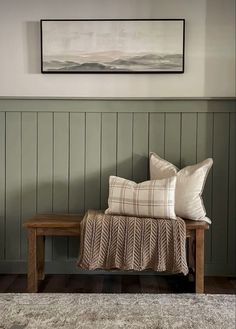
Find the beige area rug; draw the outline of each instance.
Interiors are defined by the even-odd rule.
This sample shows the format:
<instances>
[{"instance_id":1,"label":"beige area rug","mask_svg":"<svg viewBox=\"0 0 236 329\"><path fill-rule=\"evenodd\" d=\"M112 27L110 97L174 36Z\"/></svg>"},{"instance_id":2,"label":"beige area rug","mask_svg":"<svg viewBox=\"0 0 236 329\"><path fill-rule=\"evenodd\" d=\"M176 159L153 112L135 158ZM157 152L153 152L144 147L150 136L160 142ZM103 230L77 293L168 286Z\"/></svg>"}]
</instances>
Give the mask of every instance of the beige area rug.
<instances>
[{"instance_id":1,"label":"beige area rug","mask_svg":"<svg viewBox=\"0 0 236 329\"><path fill-rule=\"evenodd\" d=\"M0 294L0 328L9 329L63 329L81 328L86 329L110 329L123 328L136 329L140 328L161 329L170 329L174 328L189 329L193 328L206 329L235 329L235 295L205 295L183 294L162 294L158 295L154 294Z\"/></svg>"}]
</instances>

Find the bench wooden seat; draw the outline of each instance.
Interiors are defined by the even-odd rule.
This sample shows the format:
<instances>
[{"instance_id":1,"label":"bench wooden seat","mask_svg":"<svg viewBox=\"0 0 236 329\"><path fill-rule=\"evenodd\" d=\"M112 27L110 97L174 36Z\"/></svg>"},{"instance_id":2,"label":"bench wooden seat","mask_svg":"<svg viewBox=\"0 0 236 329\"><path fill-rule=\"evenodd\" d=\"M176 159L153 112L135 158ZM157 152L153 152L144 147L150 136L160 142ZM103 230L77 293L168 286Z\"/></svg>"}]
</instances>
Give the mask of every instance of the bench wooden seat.
<instances>
[{"instance_id":1,"label":"bench wooden seat","mask_svg":"<svg viewBox=\"0 0 236 329\"><path fill-rule=\"evenodd\" d=\"M45 247L45 236L80 236L80 223L84 216L80 214L59 214L54 213L50 214L37 214L22 225L27 229L28 235L28 292L38 292L38 281L44 279ZM204 293L204 231L210 227L206 222L186 220L186 230L188 241L188 264L195 274L195 289L196 293Z\"/></svg>"}]
</instances>

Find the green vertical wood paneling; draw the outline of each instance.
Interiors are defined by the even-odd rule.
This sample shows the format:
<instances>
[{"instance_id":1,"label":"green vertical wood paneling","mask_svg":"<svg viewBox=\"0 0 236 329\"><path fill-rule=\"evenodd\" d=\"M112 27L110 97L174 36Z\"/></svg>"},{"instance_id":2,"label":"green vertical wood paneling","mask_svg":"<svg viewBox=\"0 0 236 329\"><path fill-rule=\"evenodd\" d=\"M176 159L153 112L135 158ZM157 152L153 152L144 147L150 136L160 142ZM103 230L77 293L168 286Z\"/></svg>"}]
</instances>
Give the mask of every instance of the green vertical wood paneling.
<instances>
[{"instance_id":1,"label":"green vertical wood paneling","mask_svg":"<svg viewBox=\"0 0 236 329\"><path fill-rule=\"evenodd\" d=\"M53 212L61 212L68 213L68 195L69 187L68 183L69 179L69 113L54 113L54 155L53 178ZM53 240L53 258L58 260L67 259L67 249L68 239L65 237L54 237Z\"/></svg>"},{"instance_id":2,"label":"green vertical wood paneling","mask_svg":"<svg viewBox=\"0 0 236 329\"><path fill-rule=\"evenodd\" d=\"M160 157L164 157L165 151L165 113L150 113L149 116L150 116L149 123L149 152L153 152L157 153Z\"/></svg>"},{"instance_id":3,"label":"green vertical wood paneling","mask_svg":"<svg viewBox=\"0 0 236 329\"><path fill-rule=\"evenodd\" d=\"M22 169L21 208L21 213L22 223L27 219L33 216L36 212L36 201L37 195L36 191L37 171L37 113L25 112L27 113L22 113ZM21 227L21 258L27 259L27 237L25 228Z\"/></svg>"},{"instance_id":4,"label":"green vertical wood paneling","mask_svg":"<svg viewBox=\"0 0 236 329\"><path fill-rule=\"evenodd\" d=\"M133 120L133 179L137 182L141 182L147 180L148 174L148 144L149 136L148 138L149 132L148 133L149 125L149 119L147 113L135 113Z\"/></svg>"},{"instance_id":5,"label":"green vertical wood paneling","mask_svg":"<svg viewBox=\"0 0 236 329\"><path fill-rule=\"evenodd\" d=\"M228 101L214 102L205 102L190 101L195 110L190 106L188 112L186 103L175 101L168 102L155 100L151 104L130 101L119 103L114 100L107 102L90 101L91 108L89 113L88 103L76 101L80 106L80 112L69 107L54 113L40 110L44 103L39 99L31 112L28 105L26 110L22 108L0 113L0 260L13 264L17 260L26 260L26 234L21 225L24 220L35 212L82 212L90 208L106 208L109 175L117 174L122 177L139 181L146 180L148 171L148 152L153 151L180 167L199 162L209 157L213 157L214 163L213 168L208 177L203 196L208 216L212 219L212 226L206 233L205 251L207 267L214 274L235 274L236 269L235 262L236 217L235 200L236 179L235 175L236 163L235 157L236 145L235 129L236 125L236 115ZM67 260L67 256L75 259L78 255L79 238L72 239L58 238L53 246L52 239L46 238L46 259L50 261L53 255L55 260ZM139 104L147 105L149 110ZM96 102L100 104L96 110ZM86 107L84 111L81 104ZM35 111L37 106L39 112Z\"/></svg>"},{"instance_id":6,"label":"green vertical wood paneling","mask_svg":"<svg viewBox=\"0 0 236 329\"><path fill-rule=\"evenodd\" d=\"M85 187L85 209L92 209L90 208L99 209L100 207L100 190L101 172L100 167L101 163L101 154L100 150L101 146L101 114L93 113L87 113L86 116L86 171L85 182L86 180Z\"/></svg>"},{"instance_id":7,"label":"green vertical wood paneling","mask_svg":"<svg viewBox=\"0 0 236 329\"><path fill-rule=\"evenodd\" d=\"M227 263L227 247L228 213L228 170L229 162L228 164L229 154L229 113L214 113L214 124L213 147L214 166L213 171L213 200L212 219L213 223L212 228L212 259L213 263L220 262L222 265Z\"/></svg>"},{"instance_id":8,"label":"green vertical wood paneling","mask_svg":"<svg viewBox=\"0 0 236 329\"><path fill-rule=\"evenodd\" d=\"M20 258L21 222L21 113L12 112L6 114L6 247L6 259L12 260L16 260Z\"/></svg>"},{"instance_id":9,"label":"green vertical wood paneling","mask_svg":"<svg viewBox=\"0 0 236 329\"><path fill-rule=\"evenodd\" d=\"M213 113L198 113L197 124L197 162L202 161L207 158L212 158L213 154L213 148L212 150L213 144ZM205 186L203 194L204 205L205 205L207 216L212 220L212 177L213 169L210 170ZM206 262L209 263L211 262L212 248L212 225L205 233L206 242L205 245L205 252ZM214 168L214 163L213 166ZM214 218L213 221L214 223Z\"/></svg>"},{"instance_id":10,"label":"green vertical wood paneling","mask_svg":"<svg viewBox=\"0 0 236 329\"><path fill-rule=\"evenodd\" d=\"M133 114L131 113L119 113L118 116L118 121L117 144L117 175L128 179L132 179L133 174L132 171L132 159L133 137Z\"/></svg>"},{"instance_id":11,"label":"green vertical wood paneling","mask_svg":"<svg viewBox=\"0 0 236 329\"><path fill-rule=\"evenodd\" d=\"M107 205L109 181L109 175L116 175L116 166L117 146L116 141L117 137L116 133L117 125L117 114L113 113L102 113L102 124L101 159L101 209L106 209Z\"/></svg>"},{"instance_id":12,"label":"green vertical wood paneling","mask_svg":"<svg viewBox=\"0 0 236 329\"><path fill-rule=\"evenodd\" d=\"M186 166L191 165L196 163L196 159L197 133L197 114L195 113L182 113L181 130L181 168Z\"/></svg>"},{"instance_id":13,"label":"green vertical wood paneling","mask_svg":"<svg viewBox=\"0 0 236 329\"><path fill-rule=\"evenodd\" d=\"M84 213L84 192L85 184L84 180L85 162L85 113L70 113L70 157L69 162L70 166L69 171L69 213ZM78 257L78 245L79 243L78 238L71 237L69 240L69 257Z\"/></svg>"},{"instance_id":14,"label":"green vertical wood paneling","mask_svg":"<svg viewBox=\"0 0 236 329\"><path fill-rule=\"evenodd\" d=\"M232 268L232 273L236 273L236 242L235 244L236 236L236 113L230 113L230 132L229 155L229 184L228 217L228 240L227 238L228 244L228 264L231 264Z\"/></svg>"},{"instance_id":15,"label":"green vertical wood paneling","mask_svg":"<svg viewBox=\"0 0 236 329\"><path fill-rule=\"evenodd\" d=\"M38 113L38 149L37 156L38 160L37 181L37 213L43 213L52 212L52 206L53 184L53 113ZM46 241L45 252L47 261L52 259L52 238L47 236Z\"/></svg>"},{"instance_id":16,"label":"green vertical wood paneling","mask_svg":"<svg viewBox=\"0 0 236 329\"><path fill-rule=\"evenodd\" d=\"M70 156L69 185L69 213L80 213L84 211L84 182L85 160L85 113L70 113Z\"/></svg>"},{"instance_id":17,"label":"green vertical wood paneling","mask_svg":"<svg viewBox=\"0 0 236 329\"><path fill-rule=\"evenodd\" d=\"M5 168L5 142L6 144L5 137L5 113L1 111L0 116L0 259L4 259L5 255Z\"/></svg>"},{"instance_id":18,"label":"green vertical wood paneling","mask_svg":"<svg viewBox=\"0 0 236 329\"><path fill-rule=\"evenodd\" d=\"M177 166L178 167L180 167L180 151L181 129L181 114L179 113L166 113L165 128L165 159L171 162Z\"/></svg>"}]
</instances>

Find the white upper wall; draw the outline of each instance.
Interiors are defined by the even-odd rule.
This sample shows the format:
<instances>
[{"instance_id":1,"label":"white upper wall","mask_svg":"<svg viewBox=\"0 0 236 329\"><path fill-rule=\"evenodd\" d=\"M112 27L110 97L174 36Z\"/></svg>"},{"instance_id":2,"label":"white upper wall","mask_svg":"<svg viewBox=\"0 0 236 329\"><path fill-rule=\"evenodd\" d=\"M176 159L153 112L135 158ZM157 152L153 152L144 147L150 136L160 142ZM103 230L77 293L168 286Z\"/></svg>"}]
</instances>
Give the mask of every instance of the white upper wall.
<instances>
[{"instance_id":1,"label":"white upper wall","mask_svg":"<svg viewBox=\"0 0 236 329\"><path fill-rule=\"evenodd\" d=\"M0 96L85 97L235 97L235 0L104 0L0 0ZM40 74L40 30L39 23L40 19L50 19L96 18L186 18L186 26L185 70L185 74Z\"/></svg>"}]
</instances>

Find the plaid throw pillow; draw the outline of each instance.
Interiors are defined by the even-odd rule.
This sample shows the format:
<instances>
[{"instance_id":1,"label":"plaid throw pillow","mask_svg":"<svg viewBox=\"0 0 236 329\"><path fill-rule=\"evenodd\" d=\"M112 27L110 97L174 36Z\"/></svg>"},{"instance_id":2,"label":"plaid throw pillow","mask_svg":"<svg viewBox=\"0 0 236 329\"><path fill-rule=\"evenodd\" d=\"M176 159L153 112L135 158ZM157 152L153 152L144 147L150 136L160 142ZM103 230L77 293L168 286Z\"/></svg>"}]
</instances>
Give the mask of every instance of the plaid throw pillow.
<instances>
[{"instance_id":1,"label":"plaid throw pillow","mask_svg":"<svg viewBox=\"0 0 236 329\"><path fill-rule=\"evenodd\" d=\"M139 184L129 180L114 176L110 176L109 183L109 193L108 204L109 208L104 212L107 214L112 214L125 215L139 217L161 218L166 219L176 219L174 208L175 208L175 197L176 175L165 179L148 181L143 182Z\"/></svg>"}]
</instances>

